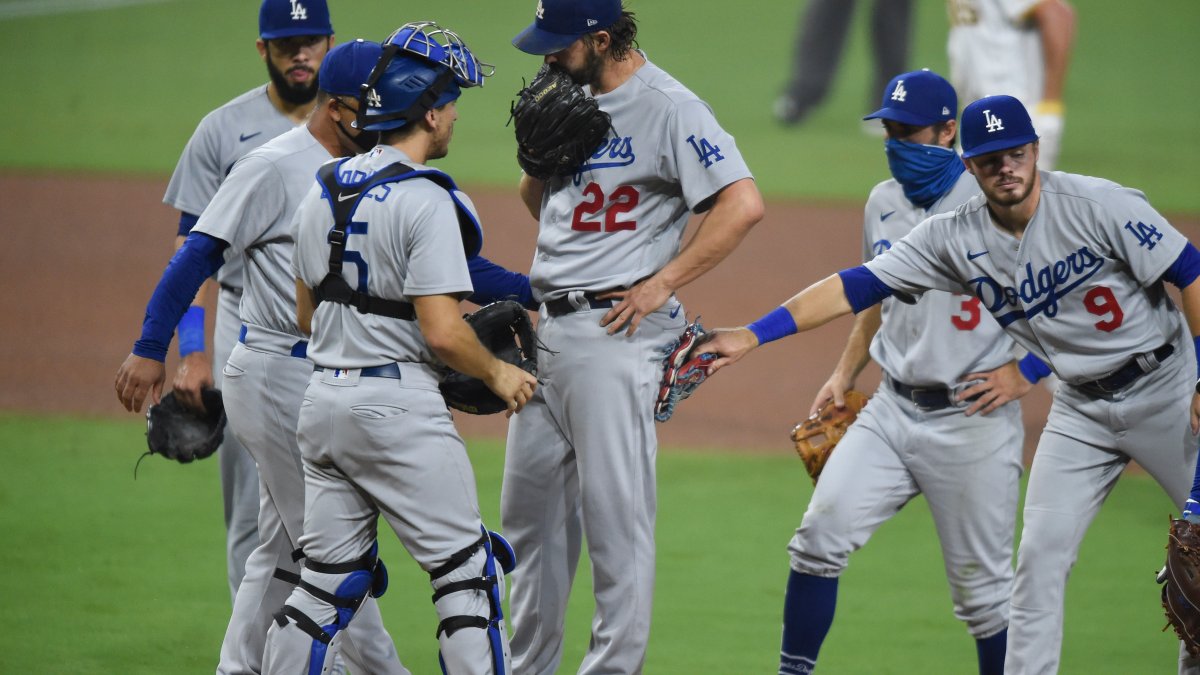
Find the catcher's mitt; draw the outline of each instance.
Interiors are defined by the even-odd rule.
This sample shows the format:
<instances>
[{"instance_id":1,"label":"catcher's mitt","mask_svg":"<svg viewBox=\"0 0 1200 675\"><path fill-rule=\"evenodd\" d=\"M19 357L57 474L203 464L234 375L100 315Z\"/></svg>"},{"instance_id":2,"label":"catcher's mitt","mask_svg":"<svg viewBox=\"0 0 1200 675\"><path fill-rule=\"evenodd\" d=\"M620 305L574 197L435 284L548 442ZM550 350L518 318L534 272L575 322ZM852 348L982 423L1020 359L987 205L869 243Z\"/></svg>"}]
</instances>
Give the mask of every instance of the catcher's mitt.
<instances>
[{"instance_id":1,"label":"catcher's mitt","mask_svg":"<svg viewBox=\"0 0 1200 675\"><path fill-rule=\"evenodd\" d=\"M592 155L611 128L611 117L600 109L595 99L589 96L563 71L544 64L530 84L519 91L517 99L510 108L518 147L517 160L527 175L543 180L573 173Z\"/></svg>"},{"instance_id":2,"label":"catcher's mitt","mask_svg":"<svg viewBox=\"0 0 1200 675\"><path fill-rule=\"evenodd\" d=\"M1192 656L1200 658L1200 525L1181 519L1174 519L1171 523L1167 548L1167 563L1158 580L1163 583L1162 602L1169 623Z\"/></svg>"},{"instance_id":3,"label":"catcher's mitt","mask_svg":"<svg viewBox=\"0 0 1200 675\"><path fill-rule=\"evenodd\" d=\"M216 451L221 443L226 422L221 391L209 388L200 392L206 412L201 413L184 406L176 397L173 391L162 397L159 404L151 406L147 411L147 442L150 454L158 454L181 463L187 463L208 457Z\"/></svg>"},{"instance_id":4,"label":"catcher's mitt","mask_svg":"<svg viewBox=\"0 0 1200 675\"><path fill-rule=\"evenodd\" d=\"M689 356L693 349L707 333L700 324L698 319L687 325L684 330L676 340L662 349L660 353L663 372L658 395L654 407L655 421L664 422L669 420L677 404L690 396L708 377L708 365L717 358L715 354L704 354L694 357Z\"/></svg>"},{"instance_id":5,"label":"catcher's mitt","mask_svg":"<svg viewBox=\"0 0 1200 675\"><path fill-rule=\"evenodd\" d=\"M505 300L489 304L464 318L476 333L481 343L498 359L517 366L536 376L537 370L536 340L532 323L525 308L515 301ZM507 405L491 391L483 381L446 368L440 386L443 397L451 408L472 414L486 415L506 411Z\"/></svg>"},{"instance_id":6,"label":"catcher's mitt","mask_svg":"<svg viewBox=\"0 0 1200 675\"><path fill-rule=\"evenodd\" d=\"M831 399L813 415L796 425L790 433L796 449L815 485L830 455L848 428L855 420L858 414L867 403L868 397L856 390L845 391L845 408L838 408Z\"/></svg>"}]
</instances>

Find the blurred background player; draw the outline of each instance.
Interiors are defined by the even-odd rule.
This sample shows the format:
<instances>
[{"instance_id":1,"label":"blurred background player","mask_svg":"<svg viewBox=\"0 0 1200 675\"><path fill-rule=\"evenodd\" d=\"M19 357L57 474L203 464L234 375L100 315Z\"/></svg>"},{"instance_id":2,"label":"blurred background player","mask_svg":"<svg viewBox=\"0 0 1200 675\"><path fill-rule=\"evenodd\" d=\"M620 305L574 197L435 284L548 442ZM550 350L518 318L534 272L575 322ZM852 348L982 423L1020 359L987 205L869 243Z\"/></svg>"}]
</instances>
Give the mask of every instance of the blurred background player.
<instances>
[{"instance_id":1,"label":"blurred background player","mask_svg":"<svg viewBox=\"0 0 1200 675\"><path fill-rule=\"evenodd\" d=\"M955 613L976 640L980 674L1000 675L1003 670L1024 431L1019 404L1013 400L1032 388L1013 362L1013 342L974 297L932 290L910 305L891 297L859 313L836 369L814 399L810 415L831 399L839 406L870 358L884 370L883 383L839 443L820 476L803 519L788 547L791 565L784 610L780 674L810 673L815 669L818 652L833 622L839 580L851 554L866 544L874 531L918 495L924 494L937 528ZM953 148L957 135L957 98L950 83L925 69L899 75L883 90L881 108L864 119L880 119L888 137L885 147L892 178L877 185L870 193L864 213L864 261L882 253L931 214L952 210L978 193L978 186Z\"/></svg>"},{"instance_id":2,"label":"blurred background player","mask_svg":"<svg viewBox=\"0 0 1200 675\"><path fill-rule=\"evenodd\" d=\"M595 608L589 647L579 673L636 673L642 670L649 636L655 575L656 460L657 436L652 409L662 371L652 354L674 341L688 321L675 292L713 268L733 250L764 214L761 196L732 136L721 128L708 105L637 49L637 22L618 0L539 0L534 22L512 41L517 48L566 73L611 115L614 134L576 173L543 181L523 174L518 193L540 226L530 280L542 305L537 335L546 348L538 362L545 382L522 413L510 423L501 506L503 525L523 560L512 581L514 670L529 675L555 673L561 660L566 605L584 537L593 569ZM690 214L706 214L692 238L680 247Z\"/></svg>"},{"instance_id":3,"label":"blurred background player","mask_svg":"<svg viewBox=\"0 0 1200 675\"><path fill-rule=\"evenodd\" d=\"M810 0L799 21L794 45L789 78L785 90L775 102L774 113L777 120L784 125L798 125L825 100L840 64L846 39L856 6L856 0ZM906 70L910 51L912 0L871 0L870 41L874 78L870 84L867 100L871 103L891 78ZM864 125L864 130L882 135L882 130L876 125Z\"/></svg>"},{"instance_id":4,"label":"blurred background player","mask_svg":"<svg viewBox=\"0 0 1200 675\"><path fill-rule=\"evenodd\" d=\"M320 65L334 38L325 0L264 0L260 6L257 48L269 75L269 83L255 87L206 115L186 145L168 185L163 201L181 212L175 249L180 247L236 161L255 148L302 123L315 109ZM218 273L219 290L211 360L206 352L204 308L212 282L206 284L178 325L181 364L174 378L173 389L184 404L201 409L199 393L205 386L221 387L223 367L237 341L240 323L238 312L243 286L243 261L234 254ZM245 560L258 545L259 482L254 461L227 427L219 456L227 541L226 547L229 587L233 596L245 572Z\"/></svg>"},{"instance_id":5,"label":"blurred background player","mask_svg":"<svg viewBox=\"0 0 1200 675\"><path fill-rule=\"evenodd\" d=\"M315 365L299 416L298 437L305 477L304 564L300 582L277 614L268 637L263 672L291 675L323 672L340 648L342 632L359 621L360 604L386 588L386 572L377 561L377 523L382 514L414 560L430 575L443 671L452 674L507 674L510 660L502 607L505 575L515 563L510 546L482 525L472 466L438 385L438 367L443 364L482 381L515 413L527 402L537 384L534 376L491 355L462 317L458 302L473 291L467 260L482 246L482 231L472 204L447 175L424 165L449 154L461 89L482 84L490 72L454 33L428 22L403 26L385 42L385 51L359 98L358 128L381 133L380 144L366 154L323 167L294 219L295 252L292 261L299 327L313 334L308 353Z\"/></svg>"},{"instance_id":6,"label":"blurred background player","mask_svg":"<svg viewBox=\"0 0 1200 675\"><path fill-rule=\"evenodd\" d=\"M140 395L161 385L164 378L163 360L170 337L170 329L206 277L223 263L228 252L246 259L239 339L224 367L224 397L230 428L257 464L260 481L259 546L250 554L223 642L218 674L260 673L265 637L273 616L299 580L300 537L303 524L305 492L295 428L313 366L306 358L307 343L296 323L295 285L291 265L293 247L291 225L298 203L312 189L317 168L334 157L347 156L374 146L377 135L353 130L357 97L383 51L378 43L358 40L331 49L319 75L318 107L305 124L278 136L243 157L233 167L164 274L149 303L140 339L117 376L126 383L123 400L127 407L141 407ZM350 633L353 640L348 659L356 672L405 675L373 599L366 600Z\"/></svg>"},{"instance_id":7,"label":"blurred background player","mask_svg":"<svg viewBox=\"0 0 1200 675\"><path fill-rule=\"evenodd\" d=\"M988 96L1001 94L1015 96L1029 110L1040 137L1039 169L1050 170L1056 167L1061 148L1064 125L1063 97L1070 53L1074 38L1076 22L1074 9L1064 0L946 0L950 26L947 47L951 80L963 101L972 101Z\"/></svg>"}]
</instances>

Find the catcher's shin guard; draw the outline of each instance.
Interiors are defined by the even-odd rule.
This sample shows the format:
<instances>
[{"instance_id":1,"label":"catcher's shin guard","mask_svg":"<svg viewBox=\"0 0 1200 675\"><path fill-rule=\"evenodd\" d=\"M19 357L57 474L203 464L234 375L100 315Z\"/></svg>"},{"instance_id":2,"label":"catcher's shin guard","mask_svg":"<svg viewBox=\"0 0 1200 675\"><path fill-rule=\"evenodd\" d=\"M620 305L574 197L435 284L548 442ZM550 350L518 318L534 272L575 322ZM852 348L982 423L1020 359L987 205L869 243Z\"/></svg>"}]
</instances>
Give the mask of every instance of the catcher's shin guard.
<instances>
[{"instance_id":1,"label":"catcher's shin guard","mask_svg":"<svg viewBox=\"0 0 1200 675\"><path fill-rule=\"evenodd\" d=\"M307 675L320 675L328 664L332 663L332 645L338 634L345 629L367 596L379 597L386 591L388 580L386 568L377 556L378 546L376 542L362 558L345 563L329 564L307 559L298 587L281 610L274 615L275 620L281 630L288 630L291 623L311 638L308 656ZM294 638L280 637L285 643L292 643Z\"/></svg>"},{"instance_id":2,"label":"catcher's shin guard","mask_svg":"<svg viewBox=\"0 0 1200 675\"><path fill-rule=\"evenodd\" d=\"M443 673L491 673L495 675L505 675L511 671L511 657L502 608L504 593L504 574L512 571L517 564L513 549L500 534L484 530L479 540L454 554L446 563L430 572L431 583L435 591L432 598L440 620L437 631L440 646L439 659Z\"/></svg>"}]
</instances>

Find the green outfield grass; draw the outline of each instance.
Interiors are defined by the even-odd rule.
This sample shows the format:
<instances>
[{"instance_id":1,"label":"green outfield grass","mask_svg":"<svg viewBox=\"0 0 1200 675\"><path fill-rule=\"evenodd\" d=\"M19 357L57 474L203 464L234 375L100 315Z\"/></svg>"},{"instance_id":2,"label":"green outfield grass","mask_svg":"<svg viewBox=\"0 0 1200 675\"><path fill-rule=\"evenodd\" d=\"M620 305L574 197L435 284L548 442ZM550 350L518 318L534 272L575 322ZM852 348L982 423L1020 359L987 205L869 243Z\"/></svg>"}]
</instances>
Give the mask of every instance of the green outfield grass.
<instances>
[{"instance_id":1,"label":"green outfield grass","mask_svg":"<svg viewBox=\"0 0 1200 675\"><path fill-rule=\"evenodd\" d=\"M0 110L0 168L167 173L202 114L266 79L254 48L257 3L252 0L170 0L98 11L11 18L11 7L32 5L26 0L0 1L0 85L11 103ZM876 100L868 94L867 30L861 18L854 28L842 70L828 104L799 129L782 129L773 122L769 109L784 79L801 2L780 0L735 4L722 0L628 0L641 19L642 44L649 56L712 104L724 126L732 132L768 196L859 201L886 172L880 140L860 133L858 119ZM1200 80L1192 70L1200 60L1200 6L1193 0L1160 0L1143 9L1120 0L1076 0L1080 28L1066 95L1068 115L1061 169L1104 176L1145 190L1158 208L1171 212L1200 213L1191 159L1200 151L1200 126L1194 123L1200 104ZM482 90L464 96L456 143L443 166L467 185L513 185L517 177L511 129L504 128L512 95L539 62L512 49L508 40L533 18L534 0L481 0L440 3L435 10L390 0L329 0L338 36L381 39L405 20L435 18L460 31L479 55L498 66L497 76ZM912 67L927 66L944 73L946 20L940 0L919 1Z\"/></svg>"},{"instance_id":2,"label":"green outfield grass","mask_svg":"<svg viewBox=\"0 0 1200 675\"><path fill-rule=\"evenodd\" d=\"M211 460L181 467L157 457L146 458L135 482L132 466L145 445L141 423L0 415L0 528L9 543L0 551L0 592L6 610L0 614L0 673L211 673L228 613L217 464ZM794 457L666 451L659 460L659 559L655 614L647 672L657 674L736 674L774 672L787 561L784 547L810 496L811 484ZM845 574L834 628L822 652L823 670L834 673L967 673L975 671L973 642L952 615L935 536L925 503L919 500L878 532ZM1166 633L1152 574L1161 565L1169 502L1150 479L1139 475L1122 479L1090 531L1068 591L1064 673L1172 673L1176 642ZM428 581L387 531L380 546L391 571L391 588L380 604L405 663L417 674L438 673ZM471 443L485 519L496 527L503 450L494 442ZM582 568L570 610L564 672L573 671L586 645L591 611L587 569Z\"/></svg>"}]
</instances>

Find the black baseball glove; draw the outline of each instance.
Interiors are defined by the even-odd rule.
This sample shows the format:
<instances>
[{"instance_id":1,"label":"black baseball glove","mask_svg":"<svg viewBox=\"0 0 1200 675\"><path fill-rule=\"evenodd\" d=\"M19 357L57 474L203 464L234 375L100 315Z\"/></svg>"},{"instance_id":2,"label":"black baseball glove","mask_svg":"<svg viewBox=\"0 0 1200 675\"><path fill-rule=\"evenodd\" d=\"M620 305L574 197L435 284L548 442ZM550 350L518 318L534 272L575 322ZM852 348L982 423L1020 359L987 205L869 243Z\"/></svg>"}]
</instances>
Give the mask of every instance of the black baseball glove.
<instances>
[{"instance_id":1,"label":"black baseball glove","mask_svg":"<svg viewBox=\"0 0 1200 675\"><path fill-rule=\"evenodd\" d=\"M511 110L518 147L517 160L527 175L543 180L573 173L590 157L612 128L610 115L600 109L595 99L589 96L563 71L544 65L529 85L519 91Z\"/></svg>"},{"instance_id":2,"label":"black baseball glove","mask_svg":"<svg viewBox=\"0 0 1200 675\"><path fill-rule=\"evenodd\" d=\"M202 414L183 405L172 391L163 396L159 404L151 406L147 411L147 442L150 454L160 454L181 463L189 463L197 459L203 459L213 454L221 444L226 421L221 392L210 388L202 391L201 396L206 411Z\"/></svg>"},{"instance_id":3,"label":"black baseball glove","mask_svg":"<svg viewBox=\"0 0 1200 675\"><path fill-rule=\"evenodd\" d=\"M506 300L488 304L464 318L474 331L483 345L498 359L517 366L536 376L537 370L536 340L532 323L525 308L515 301ZM489 389L483 381L446 368L439 388L449 407L472 414L486 415L506 411L507 405Z\"/></svg>"}]
</instances>

